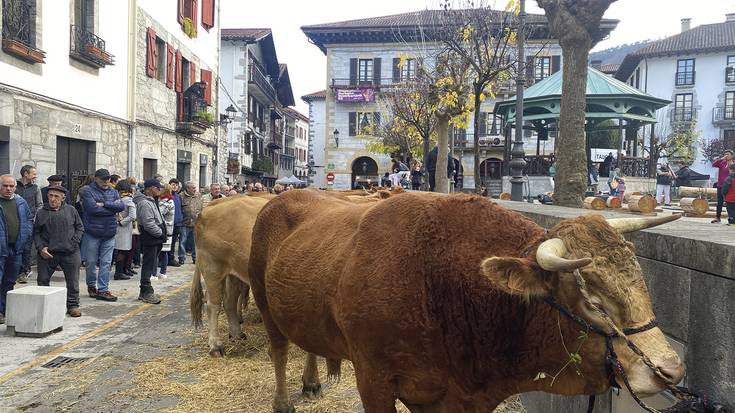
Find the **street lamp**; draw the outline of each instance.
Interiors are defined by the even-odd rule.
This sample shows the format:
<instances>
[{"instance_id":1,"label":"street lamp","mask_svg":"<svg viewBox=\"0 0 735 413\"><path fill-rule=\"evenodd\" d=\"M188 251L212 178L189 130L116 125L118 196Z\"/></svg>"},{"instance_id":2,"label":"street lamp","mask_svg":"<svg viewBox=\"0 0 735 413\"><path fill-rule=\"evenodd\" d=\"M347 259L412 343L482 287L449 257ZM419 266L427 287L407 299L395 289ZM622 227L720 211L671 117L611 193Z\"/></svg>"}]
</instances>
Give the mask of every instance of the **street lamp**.
<instances>
[{"instance_id":1,"label":"street lamp","mask_svg":"<svg viewBox=\"0 0 735 413\"><path fill-rule=\"evenodd\" d=\"M231 103L225 110L226 114L220 114L220 122L219 120L220 125L226 126L227 125L233 121L237 112L237 110Z\"/></svg>"},{"instance_id":2,"label":"street lamp","mask_svg":"<svg viewBox=\"0 0 735 413\"><path fill-rule=\"evenodd\" d=\"M516 102L515 139L514 139L511 153L512 158L509 163L511 178L511 200L516 201L523 201L523 170L526 164L524 157L525 155L523 147L523 95L525 79L522 75L518 75L516 81L517 85ZM520 0L519 27L517 34L517 46L518 50L517 55L519 68L526 64L524 56L525 38L525 0Z\"/></svg>"},{"instance_id":3,"label":"street lamp","mask_svg":"<svg viewBox=\"0 0 735 413\"><path fill-rule=\"evenodd\" d=\"M333 131L333 135L335 142L335 147L338 148L339 146L339 133L340 133L337 128Z\"/></svg>"}]
</instances>

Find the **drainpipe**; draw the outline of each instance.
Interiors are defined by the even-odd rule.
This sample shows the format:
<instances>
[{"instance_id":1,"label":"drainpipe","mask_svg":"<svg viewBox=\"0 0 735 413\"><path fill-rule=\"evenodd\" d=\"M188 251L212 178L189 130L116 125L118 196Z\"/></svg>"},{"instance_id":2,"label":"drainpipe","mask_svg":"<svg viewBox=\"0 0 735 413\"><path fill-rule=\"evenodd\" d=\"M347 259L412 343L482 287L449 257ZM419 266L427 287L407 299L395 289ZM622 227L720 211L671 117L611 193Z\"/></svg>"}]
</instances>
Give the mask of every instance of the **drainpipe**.
<instances>
[{"instance_id":1,"label":"drainpipe","mask_svg":"<svg viewBox=\"0 0 735 413\"><path fill-rule=\"evenodd\" d=\"M129 177L135 175L136 143L136 72L137 44L136 40L137 28L137 0L128 0L128 58L127 79L128 83L127 100L128 126L128 146L127 173Z\"/></svg>"},{"instance_id":2,"label":"drainpipe","mask_svg":"<svg viewBox=\"0 0 735 413\"><path fill-rule=\"evenodd\" d=\"M217 2L217 48L215 68L216 74L213 81L217 83L217 87L215 88L210 85L210 90L217 90L216 101L212 107L216 108L215 113L215 119L219 121L219 106L220 92L219 88L220 84L219 70L220 66L221 40L220 13L221 7L221 2ZM221 127L218 121L215 125L215 148L213 152L212 167L212 178L211 183L222 182L225 180L224 175L220 176L219 173L219 164L221 155L219 138ZM223 129L227 132L227 127Z\"/></svg>"}]
</instances>

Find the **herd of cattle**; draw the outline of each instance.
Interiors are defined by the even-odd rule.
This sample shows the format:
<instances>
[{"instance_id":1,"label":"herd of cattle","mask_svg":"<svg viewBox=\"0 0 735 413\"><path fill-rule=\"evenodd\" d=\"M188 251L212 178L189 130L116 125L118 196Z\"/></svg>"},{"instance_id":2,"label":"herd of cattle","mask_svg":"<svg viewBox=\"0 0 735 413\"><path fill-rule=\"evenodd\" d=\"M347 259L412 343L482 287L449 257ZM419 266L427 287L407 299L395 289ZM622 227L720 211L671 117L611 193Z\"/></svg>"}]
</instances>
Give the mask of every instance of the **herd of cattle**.
<instances>
[{"instance_id":1,"label":"herd of cattle","mask_svg":"<svg viewBox=\"0 0 735 413\"><path fill-rule=\"evenodd\" d=\"M620 329L637 329L655 318L650 299L633 247L621 234L654 226L678 217L609 219L591 215L565 220L548 231L519 214L480 196L407 192L402 194L302 190L273 195L239 196L213 201L203 212L194 229L198 257L190 298L194 325L201 325L204 296L200 279L205 282L210 355L222 356L225 351L216 326L221 306L226 309L230 337L243 338L242 313L251 289L268 334L276 381L273 409L278 413L294 412L286 384L286 363L290 341L309 353L302 378L304 393L318 393L321 386L315 357L326 357L329 379L339 378L341 359L353 362L359 394L366 413L395 412L396 398L413 412L489 412L511 395L535 390L567 395L596 394L607 390L613 380L622 383L617 372L612 378L605 369L606 342L603 336L580 331L580 326L546 303L550 298L602 332L611 330L589 304L590 300L605 311ZM629 337L671 381L678 382L684 376L684 366L657 326ZM666 384L618 337L612 343L633 391L644 396L661 392ZM586 282L587 301L575 280L574 271L579 271ZM553 374L553 379L539 379L541 372ZM572 357L574 366L565 369Z\"/></svg>"}]
</instances>

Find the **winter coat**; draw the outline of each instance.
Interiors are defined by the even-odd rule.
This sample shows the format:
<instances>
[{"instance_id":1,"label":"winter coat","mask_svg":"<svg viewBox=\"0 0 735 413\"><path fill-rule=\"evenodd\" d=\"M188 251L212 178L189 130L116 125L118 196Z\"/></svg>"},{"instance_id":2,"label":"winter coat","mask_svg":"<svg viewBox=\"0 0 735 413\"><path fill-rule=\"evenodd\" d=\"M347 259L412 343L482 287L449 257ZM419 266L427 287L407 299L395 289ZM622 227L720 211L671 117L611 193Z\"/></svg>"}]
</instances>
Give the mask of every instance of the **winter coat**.
<instances>
[{"instance_id":1,"label":"winter coat","mask_svg":"<svg viewBox=\"0 0 735 413\"><path fill-rule=\"evenodd\" d=\"M43 206L43 202L41 192L38 186L32 183L28 185L23 185L19 179L17 182L15 193L23 198L27 203L30 209L35 216L36 212Z\"/></svg>"},{"instance_id":2,"label":"winter coat","mask_svg":"<svg viewBox=\"0 0 735 413\"><path fill-rule=\"evenodd\" d=\"M735 173L731 173L725 180L723 184L723 196L725 201L729 204L735 203Z\"/></svg>"},{"instance_id":3,"label":"winter coat","mask_svg":"<svg viewBox=\"0 0 735 413\"><path fill-rule=\"evenodd\" d=\"M175 192L173 193L172 194L173 198L172 198L175 206L174 225L175 226L181 226L183 221L183 214L181 204L181 199L179 194Z\"/></svg>"},{"instance_id":4,"label":"winter coat","mask_svg":"<svg viewBox=\"0 0 735 413\"><path fill-rule=\"evenodd\" d=\"M52 210L49 205L44 205L42 209L38 211L34 225L34 239L36 247L39 252L45 247L51 255L60 254L65 255L72 254L79 250L81 238L84 232L84 227L76 209L72 206L66 203L62 203L60 210Z\"/></svg>"},{"instance_id":5,"label":"winter coat","mask_svg":"<svg viewBox=\"0 0 735 413\"><path fill-rule=\"evenodd\" d=\"M136 192L133 198L136 207L138 227L140 232L140 241L141 245L147 246L163 244L167 240L165 224L159 208L157 200L152 197L146 195L142 192Z\"/></svg>"},{"instance_id":6,"label":"winter coat","mask_svg":"<svg viewBox=\"0 0 735 413\"><path fill-rule=\"evenodd\" d=\"M19 230L15 245L14 251L19 252L23 251L27 245L32 241L33 235L33 214L25 200L20 196L14 196L19 219ZM7 240L8 238L6 222L1 206L0 208L0 257L7 257L10 252Z\"/></svg>"},{"instance_id":7,"label":"winter coat","mask_svg":"<svg viewBox=\"0 0 735 413\"><path fill-rule=\"evenodd\" d=\"M427 160L426 169L431 173L435 173L438 155L438 147L434 147L429 153ZM447 175L448 177L452 175L454 170L454 162L452 158L448 155L447 168Z\"/></svg>"},{"instance_id":8,"label":"winter coat","mask_svg":"<svg viewBox=\"0 0 735 413\"><path fill-rule=\"evenodd\" d=\"M723 159L719 159L714 161L712 165L713 167L717 168L718 172L718 178L717 187L723 187L724 183L727 178L729 174L729 166L728 161Z\"/></svg>"},{"instance_id":9,"label":"winter coat","mask_svg":"<svg viewBox=\"0 0 735 413\"><path fill-rule=\"evenodd\" d=\"M167 239L162 246L162 251L171 251L171 246L172 240L171 236L173 232L175 216L175 205L172 196L165 197L163 196L158 199L158 204L160 212L166 225L166 229Z\"/></svg>"},{"instance_id":10,"label":"winter coat","mask_svg":"<svg viewBox=\"0 0 735 413\"><path fill-rule=\"evenodd\" d=\"M198 194L192 195L188 194L185 190L180 193L182 210L183 216L182 225L188 227L194 227L196 220L201 212L203 207L202 200Z\"/></svg>"},{"instance_id":11,"label":"winter coat","mask_svg":"<svg viewBox=\"0 0 735 413\"><path fill-rule=\"evenodd\" d=\"M118 225L117 222L116 214L125 210L125 206L119 197L119 192L112 188L102 189L95 183L91 183L85 191L81 192L81 203L83 211L82 218L86 234L99 238L113 238L116 234ZM103 203L102 207L97 205L98 202Z\"/></svg>"},{"instance_id":12,"label":"winter coat","mask_svg":"<svg viewBox=\"0 0 735 413\"><path fill-rule=\"evenodd\" d=\"M118 214L118 225L115 240L115 249L124 251L128 251L132 249L132 239L134 223L137 217L136 205L134 203L131 195L126 195L121 198L121 200L125 206L125 210Z\"/></svg>"}]
</instances>

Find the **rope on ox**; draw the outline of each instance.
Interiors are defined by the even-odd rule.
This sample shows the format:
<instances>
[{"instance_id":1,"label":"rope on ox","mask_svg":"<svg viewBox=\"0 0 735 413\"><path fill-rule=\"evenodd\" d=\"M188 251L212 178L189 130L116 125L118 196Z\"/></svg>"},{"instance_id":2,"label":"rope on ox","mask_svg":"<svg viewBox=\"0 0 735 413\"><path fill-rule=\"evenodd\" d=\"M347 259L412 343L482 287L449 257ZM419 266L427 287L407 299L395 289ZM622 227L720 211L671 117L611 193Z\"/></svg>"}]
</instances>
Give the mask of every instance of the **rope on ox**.
<instances>
[{"instance_id":1,"label":"rope on ox","mask_svg":"<svg viewBox=\"0 0 735 413\"><path fill-rule=\"evenodd\" d=\"M551 298L547 298L546 302L561 313L586 329L604 337L606 341L606 358L605 365L612 388L620 388L615 379L615 373L619 374L624 384L636 402L646 411L652 413L727 413L726 407L713 401L706 396L684 387L677 386L626 336L649 330L658 326L657 320L653 319L642 327L620 329L603 309L593 303L586 288L586 283L579 270L575 269L574 274L577 285L585 301L605 322L612 332L607 332L591 324L582 318L574 314ZM618 337L623 339L628 347L666 384L666 388L680 401L671 407L661 410L654 409L641 400L631 387L627 375L614 350L613 339ZM590 396L587 413L591 413L594 409L595 395Z\"/></svg>"}]
</instances>

